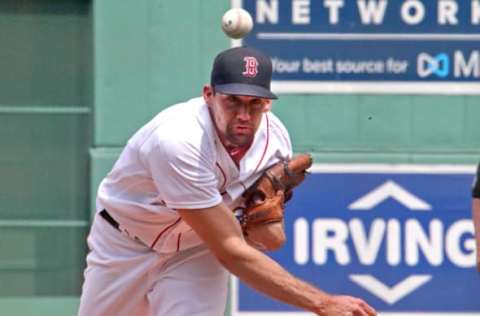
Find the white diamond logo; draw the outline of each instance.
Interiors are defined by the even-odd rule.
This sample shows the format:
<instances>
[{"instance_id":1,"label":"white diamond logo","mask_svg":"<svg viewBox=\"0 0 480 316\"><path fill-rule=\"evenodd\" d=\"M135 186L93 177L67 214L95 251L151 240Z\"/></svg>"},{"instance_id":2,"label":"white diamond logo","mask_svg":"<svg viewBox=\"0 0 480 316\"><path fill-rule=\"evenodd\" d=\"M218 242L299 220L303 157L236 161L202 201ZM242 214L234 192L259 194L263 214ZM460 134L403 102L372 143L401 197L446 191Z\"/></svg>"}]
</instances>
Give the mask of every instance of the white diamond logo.
<instances>
[{"instance_id":1,"label":"white diamond logo","mask_svg":"<svg viewBox=\"0 0 480 316\"><path fill-rule=\"evenodd\" d=\"M432 209L431 205L408 191L393 181L389 180L355 201L347 207L351 210L370 210L384 201L390 198L395 200L409 209L415 211L428 211Z\"/></svg>"},{"instance_id":2,"label":"white diamond logo","mask_svg":"<svg viewBox=\"0 0 480 316\"><path fill-rule=\"evenodd\" d=\"M389 287L371 275L349 275L350 279L357 284L389 304L392 305L408 295L431 280L432 276L430 275L411 275L395 285L391 287Z\"/></svg>"}]
</instances>

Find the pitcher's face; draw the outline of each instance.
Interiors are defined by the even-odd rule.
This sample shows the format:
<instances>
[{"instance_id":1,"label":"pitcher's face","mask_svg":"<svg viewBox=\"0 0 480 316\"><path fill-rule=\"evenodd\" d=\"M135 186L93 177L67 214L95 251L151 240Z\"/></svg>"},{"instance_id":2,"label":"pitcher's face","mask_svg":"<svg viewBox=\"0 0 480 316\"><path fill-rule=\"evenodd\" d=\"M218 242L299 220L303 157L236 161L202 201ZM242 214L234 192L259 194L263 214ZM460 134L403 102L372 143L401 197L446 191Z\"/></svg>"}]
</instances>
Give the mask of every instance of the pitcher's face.
<instances>
[{"instance_id":1,"label":"pitcher's face","mask_svg":"<svg viewBox=\"0 0 480 316\"><path fill-rule=\"evenodd\" d=\"M271 100L257 97L234 95L230 95L218 93L214 94L212 88L207 85L204 89L204 97L209 107L215 123L218 132L221 139L228 143L225 145L244 146L252 142L255 134L261 122L263 113L269 111L271 104Z\"/></svg>"}]
</instances>

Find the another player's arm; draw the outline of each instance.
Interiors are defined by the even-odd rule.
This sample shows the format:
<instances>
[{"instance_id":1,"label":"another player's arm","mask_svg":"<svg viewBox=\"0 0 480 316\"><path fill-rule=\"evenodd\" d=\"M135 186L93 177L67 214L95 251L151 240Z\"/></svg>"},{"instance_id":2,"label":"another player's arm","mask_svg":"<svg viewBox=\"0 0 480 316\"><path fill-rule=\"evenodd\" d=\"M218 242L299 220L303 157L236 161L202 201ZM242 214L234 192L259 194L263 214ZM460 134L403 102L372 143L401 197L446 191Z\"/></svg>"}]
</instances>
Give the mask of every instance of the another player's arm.
<instances>
[{"instance_id":1,"label":"another player's arm","mask_svg":"<svg viewBox=\"0 0 480 316\"><path fill-rule=\"evenodd\" d=\"M480 272L480 197L475 199L475 196L472 200L472 214L474 225L475 230L476 248L477 258L476 260L477 264L477 271Z\"/></svg>"},{"instance_id":2,"label":"another player's arm","mask_svg":"<svg viewBox=\"0 0 480 316\"><path fill-rule=\"evenodd\" d=\"M479 164L472 191L472 217L474 224L476 244L477 262L477 271L480 272L480 164Z\"/></svg>"},{"instance_id":3,"label":"another player's arm","mask_svg":"<svg viewBox=\"0 0 480 316\"><path fill-rule=\"evenodd\" d=\"M214 207L198 210L178 210L181 216L207 244L210 249L218 259L228 270L250 286L280 301L326 316L348 315L363 316L376 315L375 311L362 300L347 296L336 296L330 295L292 276L277 263L259 251L248 245L244 238L240 227L236 219L228 208L221 203Z\"/></svg>"}]
</instances>

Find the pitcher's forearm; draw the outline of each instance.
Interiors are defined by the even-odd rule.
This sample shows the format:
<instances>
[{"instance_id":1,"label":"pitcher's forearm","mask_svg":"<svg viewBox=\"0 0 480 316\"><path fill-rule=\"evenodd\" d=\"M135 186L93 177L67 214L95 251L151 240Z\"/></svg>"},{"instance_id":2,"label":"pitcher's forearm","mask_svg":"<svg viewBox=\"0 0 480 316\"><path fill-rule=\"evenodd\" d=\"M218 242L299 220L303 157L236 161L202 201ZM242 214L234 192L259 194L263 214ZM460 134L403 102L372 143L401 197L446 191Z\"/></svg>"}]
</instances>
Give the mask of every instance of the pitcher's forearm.
<instances>
[{"instance_id":1,"label":"pitcher's forearm","mask_svg":"<svg viewBox=\"0 0 480 316\"><path fill-rule=\"evenodd\" d=\"M248 245L243 236L240 226L231 212L222 204L200 211L178 210L182 217L204 241L212 252L225 267L244 282L259 291L273 298L288 304L302 308L323 316L353 315L372 316L376 315L375 310L364 301L355 297L330 295L294 277L273 260L261 252Z\"/></svg>"},{"instance_id":2,"label":"pitcher's forearm","mask_svg":"<svg viewBox=\"0 0 480 316\"><path fill-rule=\"evenodd\" d=\"M240 250L239 256L235 258L231 257L227 260L220 259L226 268L232 273L253 288L275 299L310 311L318 313L330 298L330 295L315 288L307 283L295 278L278 264L267 256L256 250L248 246Z\"/></svg>"}]
</instances>

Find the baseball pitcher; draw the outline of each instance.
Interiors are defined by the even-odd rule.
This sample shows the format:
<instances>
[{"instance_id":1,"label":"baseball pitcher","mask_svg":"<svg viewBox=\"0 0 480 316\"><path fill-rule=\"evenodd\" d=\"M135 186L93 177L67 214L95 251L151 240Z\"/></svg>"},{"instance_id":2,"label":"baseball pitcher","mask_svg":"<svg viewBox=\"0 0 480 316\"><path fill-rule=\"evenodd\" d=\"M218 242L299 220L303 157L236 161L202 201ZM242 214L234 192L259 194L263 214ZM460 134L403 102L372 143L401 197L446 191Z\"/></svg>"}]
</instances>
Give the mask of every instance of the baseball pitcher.
<instances>
[{"instance_id":1,"label":"baseball pitcher","mask_svg":"<svg viewBox=\"0 0 480 316\"><path fill-rule=\"evenodd\" d=\"M308 154L293 156L290 138L284 125L270 110L275 95L270 91L272 64L269 57L253 48L239 47L222 51L214 60L210 84L203 88L202 96L171 106L161 112L132 136L112 169L100 184L97 197L97 210L88 239L89 251L79 311L80 316L113 315L221 316L225 313L229 271L252 287L278 300L324 316L376 316L376 311L361 299L329 294L292 276L263 252L281 247L284 242L284 205L301 182L312 162Z\"/></svg>"}]
</instances>

